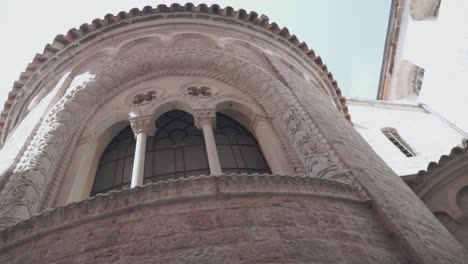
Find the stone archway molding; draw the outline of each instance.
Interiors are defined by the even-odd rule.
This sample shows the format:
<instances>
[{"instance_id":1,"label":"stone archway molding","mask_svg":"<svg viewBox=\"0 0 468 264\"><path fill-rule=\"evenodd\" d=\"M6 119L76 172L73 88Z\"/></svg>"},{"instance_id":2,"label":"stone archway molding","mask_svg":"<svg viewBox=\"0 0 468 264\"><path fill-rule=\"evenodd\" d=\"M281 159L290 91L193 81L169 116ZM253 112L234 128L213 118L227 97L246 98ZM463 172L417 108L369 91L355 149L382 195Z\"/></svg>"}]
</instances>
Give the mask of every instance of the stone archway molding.
<instances>
[{"instance_id":1,"label":"stone archway molding","mask_svg":"<svg viewBox=\"0 0 468 264\"><path fill-rule=\"evenodd\" d=\"M2 228L27 218L50 206L61 182L66 167L79 137L89 119L101 104L122 90L146 79L156 78L160 76L176 75L205 76L225 82L239 89L248 96L252 98L262 107L275 128L279 133L288 154L297 157L301 162L301 166L309 176L339 181L359 188L358 183L346 170L330 145L317 128L312 119L301 106L290 89L257 66L217 51L197 49L156 49L142 51L129 57L118 58L107 68L103 69L85 84L70 91L55 105L43 120L28 147L17 164L9 181L0 194L0 227Z\"/></svg>"},{"instance_id":2,"label":"stone archway molding","mask_svg":"<svg viewBox=\"0 0 468 264\"><path fill-rule=\"evenodd\" d=\"M255 12L248 13L243 9L235 10L229 6L222 8L218 5L214 4L210 6L203 4L196 6L191 3L183 5L175 3L169 6L159 5L155 8L147 6L142 9L134 8L128 12L121 12L116 15L108 14L102 19L94 19L91 24L84 23L77 29L70 29L66 35L57 35L52 43L46 45L42 54L37 54L14 85L0 117L0 142L4 142L7 136L18 120L18 115L22 112L21 107L30 95L34 83L43 75L62 60L62 56L71 51L74 55L82 52L78 46L87 45L99 40L104 33L117 30L150 21L159 21L169 19L190 18L195 23L213 23L226 24L240 28L248 28L260 32L265 36L269 35L273 40L283 44L287 49L291 48L318 67L331 84L331 88L337 95L337 103L341 105L343 113L348 120L350 120L346 104L336 81L323 62L320 56L316 56L314 51L308 48L307 44L301 41L286 28L280 28L275 22L270 22L267 16L259 15Z\"/></svg>"}]
</instances>

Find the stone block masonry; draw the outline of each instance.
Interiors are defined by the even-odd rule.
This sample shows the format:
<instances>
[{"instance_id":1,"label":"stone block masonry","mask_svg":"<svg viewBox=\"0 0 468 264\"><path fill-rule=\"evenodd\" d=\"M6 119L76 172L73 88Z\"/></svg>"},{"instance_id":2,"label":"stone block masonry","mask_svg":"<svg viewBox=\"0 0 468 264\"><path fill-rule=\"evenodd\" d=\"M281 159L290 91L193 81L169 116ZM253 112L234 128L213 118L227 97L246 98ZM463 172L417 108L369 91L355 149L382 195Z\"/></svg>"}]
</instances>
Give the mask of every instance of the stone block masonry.
<instances>
[{"instance_id":1,"label":"stone block masonry","mask_svg":"<svg viewBox=\"0 0 468 264\"><path fill-rule=\"evenodd\" d=\"M106 195L45 213L3 231L0 247L0 263L242 263L405 263L405 259L400 254L395 242L384 230L370 205L370 201L353 195L347 187L322 180L311 180L305 177L266 176L254 177L233 176L224 178L208 177L202 179L167 183L155 189L158 184ZM218 193L191 198L187 197L188 189L198 189L203 183L208 191L213 180L217 181ZM167 193L179 193L170 199L161 199L165 195L159 192L165 187ZM160 197L159 201L142 201L150 197ZM290 191L302 183L301 191ZM250 190L242 192L244 185L251 185ZM284 184L285 178L290 178L290 184Z\"/></svg>"}]
</instances>

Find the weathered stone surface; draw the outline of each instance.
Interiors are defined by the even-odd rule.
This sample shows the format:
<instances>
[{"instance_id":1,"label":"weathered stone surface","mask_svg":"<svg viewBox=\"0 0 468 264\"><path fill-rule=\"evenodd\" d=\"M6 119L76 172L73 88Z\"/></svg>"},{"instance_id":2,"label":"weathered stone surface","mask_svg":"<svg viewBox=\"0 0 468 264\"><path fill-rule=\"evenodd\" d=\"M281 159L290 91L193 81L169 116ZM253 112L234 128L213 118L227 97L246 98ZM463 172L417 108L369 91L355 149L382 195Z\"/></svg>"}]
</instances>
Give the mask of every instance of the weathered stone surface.
<instances>
[{"instance_id":1,"label":"weathered stone surface","mask_svg":"<svg viewBox=\"0 0 468 264\"><path fill-rule=\"evenodd\" d=\"M278 62L274 61L283 77L297 96L298 100L303 106L307 114L311 116L315 124L314 128L322 132L323 141L329 142L328 148L331 153L335 153L339 157L336 165L348 169L348 173L354 176L372 200L374 208L379 215L388 232L400 242L400 249L412 256L412 261L416 263L432 263L436 262L459 263L465 263L468 258L468 254L452 235L445 230L427 208L392 170L387 166L383 160L377 156L369 145L355 130L351 129L351 125L343 120L333 108L332 104L321 104L325 97L322 93L316 93L312 92L308 83L296 73ZM441 250L428 250L433 248ZM330 120L337 120L331 123Z\"/></svg>"},{"instance_id":2,"label":"weathered stone surface","mask_svg":"<svg viewBox=\"0 0 468 264\"><path fill-rule=\"evenodd\" d=\"M131 210L116 211L112 207L98 214L84 213L77 219L62 222L50 227L53 231L36 230L15 241L14 236L0 245L0 261L11 263L189 263L390 263L404 263L405 259L396 249L395 241L388 237L366 201L354 199L337 199L331 196L299 195L292 193L251 193L247 195L237 195L218 194L216 198L206 199L201 198L169 200L164 203L132 206ZM101 203L106 204L106 199L94 199L89 202L88 207ZM61 212L67 214L66 210L51 211L52 215ZM20 225L9 233L21 231ZM148 187L141 192L153 192ZM122 197L115 197L117 205ZM3 237L8 237L8 232L2 232ZM213 203L211 199L216 199L218 203Z\"/></svg>"},{"instance_id":3,"label":"weathered stone surface","mask_svg":"<svg viewBox=\"0 0 468 264\"><path fill-rule=\"evenodd\" d=\"M468 157L468 141L465 140L462 146L457 146L452 149L450 155L443 155L438 162L431 162L426 171L420 171L418 174L404 177L405 181L450 233L468 250ZM436 235L432 229L427 236ZM421 223L429 228L425 222Z\"/></svg>"},{"instance_id":4,"label":"weathered stone surface","mask_svg":"<svg viewBox=\"0 0 468 264\"><path fill-rule=\"evenodd\" d=\"M199 263L328 263L400 263L464 263L468 254L416 197L354 130L346 119L347 108L335 81L322 61L290 35L288 31L244 11L187 4L185 10L176 4L170 7L146 8L95 21L91 34L79 40L81 29L56 39L61 45L20 92L3 130L12 131L15 123L28 114L31 100L45 96L52 98L35 118L36 125L30 127L9 159L8 174L0 183L0 259L12 263L36 262L53 263ZM180 109L194 114L218 111L229 111L255 133L273 175L204 176L174 179L129 190L117 191L88 198L102 150L131 112L138 110L150 121L171 109ZM58 76L63 76L63 85L54 90ZM200 84L210 89L199 90ZM91 29L84 25L82 33Z\"/></svg>"}]
</instances>

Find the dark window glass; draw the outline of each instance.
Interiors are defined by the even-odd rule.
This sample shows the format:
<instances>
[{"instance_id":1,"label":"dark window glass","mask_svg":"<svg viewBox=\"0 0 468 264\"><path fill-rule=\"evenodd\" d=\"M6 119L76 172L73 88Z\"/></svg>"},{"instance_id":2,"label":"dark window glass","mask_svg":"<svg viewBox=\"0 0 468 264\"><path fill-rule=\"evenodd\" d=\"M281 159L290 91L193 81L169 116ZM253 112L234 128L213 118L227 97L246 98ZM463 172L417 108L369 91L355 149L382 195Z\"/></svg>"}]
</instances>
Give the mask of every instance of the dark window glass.
<instances>
[{"instance_id":1,"label":"dark window glass","mask_svg":"<svg viewBox=\"0 0 468 264\"><path fill-rule=\"evenodd\" d=\"M163 114L156 122L156 133L154 137L148 137L147 146L145 170L145 183L163 180L171 178L194 176L204 174L208 175L210 173L204 140L202 131L195 128L193 117L184 111L174 110Z\"/></svg>"},{"instance_id":2,"label":"dark window glass","mask_svg":"<svg viewBox=\"0 0 468 264\"><path fill-rule=\"evenodd\" d=\"M407 157L412 157L416 156L416 153L404 139L403 141L403 139L395 128L387 127L381 129L382 133Z\"/></svg>"},{"instance_id":3,"label":"dark window glass","mask_svg":"<svg viewBox=\"0 0 468 264\"><path fill-rule=\"evenodd\" d=\"M216 144L223 173L227 174L236 173L271 173L263 156L255 138L240 124L229 117L220 113L217 113L217 117L216 128L214 132Z\"/></svg>"},{"instance_id":4,"label":"dark window glass","mask_svg":"<svg viewBox=\"0 0 468 264\"><path fill-rule=\"evenodd\" d=\"M163 114L156 122L156 134L152 137L148 137L146 147L144 178L144 183L153 182L174 178L210 174L204 139L202 130L195 129L193 117L184 111L174 110ZM227 174L238 173L271 173L254 137L236 121L218 112L217 117L217 126L214 132L216 143L223 173ZM102 155L97 171L91 195L130 186L135 147L135 140L131 128L127 127L114 138Z\"/></svg>"},{"instance_id":5,"label":"dark window glass","mask_svg":"<svg viewBox=\"0 0 468 264\"><path fill-rule=\"evenodd\" d=\"M130 185L134 154L135 150L135 141L132 129L129 126L120 132L110 143L105 150L102 156L98 167L91 194L92 195L122 188Z\"/></svg>"}]
</instances>

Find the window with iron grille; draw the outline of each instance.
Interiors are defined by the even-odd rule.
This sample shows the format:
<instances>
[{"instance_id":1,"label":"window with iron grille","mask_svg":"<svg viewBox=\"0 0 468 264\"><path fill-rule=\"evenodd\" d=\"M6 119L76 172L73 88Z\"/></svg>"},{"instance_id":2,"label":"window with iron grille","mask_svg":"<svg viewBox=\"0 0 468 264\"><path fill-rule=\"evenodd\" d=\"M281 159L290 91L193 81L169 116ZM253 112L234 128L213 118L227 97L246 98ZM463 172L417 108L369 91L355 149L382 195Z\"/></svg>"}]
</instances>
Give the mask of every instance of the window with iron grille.
<instances>
[{"instance_id":1,"label":"window with iron grille","mask_svg":"<svg viewBox=\"0 0 468 264\"><path fill-rule=\"evenodd\" d=\"M410 147L408 143L404 140L402 138L398 132L395 128L387 127L381 129L382 133L407 157L413 157L417 155L415 151Z\"/></svg>"}]
</instances>

